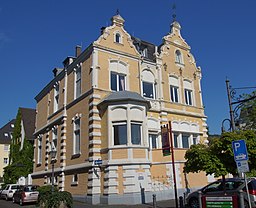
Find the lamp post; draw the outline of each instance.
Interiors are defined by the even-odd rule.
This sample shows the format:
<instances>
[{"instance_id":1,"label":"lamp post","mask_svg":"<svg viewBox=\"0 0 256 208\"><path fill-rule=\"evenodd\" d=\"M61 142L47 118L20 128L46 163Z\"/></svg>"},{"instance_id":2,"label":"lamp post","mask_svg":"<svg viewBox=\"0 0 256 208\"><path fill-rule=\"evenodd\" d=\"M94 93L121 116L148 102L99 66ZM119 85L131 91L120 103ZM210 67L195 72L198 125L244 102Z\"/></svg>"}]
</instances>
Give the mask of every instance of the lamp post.
<instances>
[{"instance_id":1,"label":"lamp post","mask_svg":"<svg viewBox=\"0 0 256 208\"><path fill-rule=\"evenodd\" d=\"M238 119L239 112L246 102L250 101L251 100L256 99L256 96L254 95L248 98L245 98L241 95L236 96L236 90L242 90L255 89L256 87L248 87L232 88L228 79L226 79L226 85L228 101L229 107L230 119L224 119L222 122L222 133L225 129L224 128L224 123L225 121L229 121L230 125L229 130L231 131L235 131L236 129L236 122L238 123L239 120ZM234 108L233 110L233 106L235 106Z\"/></svg>"},{"instance_id":2,"label":"lamp post","mask_svg":"<svg viewBox=\"0 0 256 208\"><path fill-rule=\"evenodd\" d=\"M54 165L56 157L57 151L52 145L52 147L50 153L51 157L52 171L52 178L51 176L52 185L51 190L53 194L54 191Z\"/></svg>"}]
</instances>

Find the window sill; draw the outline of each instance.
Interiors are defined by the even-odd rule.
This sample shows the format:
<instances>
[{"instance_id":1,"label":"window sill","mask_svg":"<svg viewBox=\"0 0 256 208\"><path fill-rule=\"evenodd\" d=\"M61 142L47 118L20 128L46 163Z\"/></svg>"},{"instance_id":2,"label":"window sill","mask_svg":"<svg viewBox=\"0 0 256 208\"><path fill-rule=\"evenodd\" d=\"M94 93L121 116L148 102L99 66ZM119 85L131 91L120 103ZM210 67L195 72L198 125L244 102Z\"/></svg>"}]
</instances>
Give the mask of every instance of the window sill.
<instances>
[{"instance_id":1,"label":"window sill","mask_svg":"<svg viewBox=\"0 0 256 208\"><path fill-rule=\"evenodd\" d=\"M71 182L71 186L78 186L78 182Z\"/></svg>"},{"instance_id":2,"label":"window sill","mask_svg":"<svg viewBox=\"0 0 256 208\"><path fill-rule=\"evenodd\" d=\"M37 162L36 167L38 167L42 165L41 161L40 163L38 163Z\"/></svg>"},{"instance_id":3,"label":"window sill","mask_svg":"<svg viewBox=\"0 0 256 208\"><path fill-rule=\"evenodd\" d=\"M176 62L175 63L175 64L181 67L185 67L185 64L184 63Z\"/></svg>"},{"instance_id":4,"label":"window sill","mask_svg":"<svg viewBox=\"0 0 256 208\"><path fill-rule=\"evenodd\" d=\"M115 145L117 146L112 146L108 148L109 150L120 149L148 149L148 147L139 145L130 145L132 146L124 145Z\"/></svg>"},{"instance_id":5,"label":"window sill","mask_svg":"<svg viewBox=\"0 0 256 208\"><path fill-rule=\"evenodd\" d=\"M81 153L75 153L77 154L73 154L71 157L71 159L75 159L80 157L81 155Z\"/></svg>"}]
</instances>

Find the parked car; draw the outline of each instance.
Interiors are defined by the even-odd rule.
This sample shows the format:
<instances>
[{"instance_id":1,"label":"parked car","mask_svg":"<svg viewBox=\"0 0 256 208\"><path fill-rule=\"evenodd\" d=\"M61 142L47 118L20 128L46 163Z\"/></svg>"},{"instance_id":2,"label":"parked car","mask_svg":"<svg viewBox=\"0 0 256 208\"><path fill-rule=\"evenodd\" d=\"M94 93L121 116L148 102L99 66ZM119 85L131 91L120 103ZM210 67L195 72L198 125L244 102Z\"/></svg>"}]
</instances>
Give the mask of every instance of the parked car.
<instances>
[{"instance_id":1,"label":"parked car","mask_svg":"<svg viewBox=\"0 0 256 208\"><path fill-rule=\"evenodd\" d=\"M240 190L244 191L242 192L244 200L245 208L249 207L249 203L248 196L246 192L246 187L245 180L241 178L227 178L225 181L225 191L224 188L223 183L221 179L209 184L206 186L198 190L191 193L186 197L186 201L187 205L191 208L199 208L199 191L201 191L202 195L205 196L223 196L238 195ZM251 179L247 179L247 182L249 194L251 202L251 207L256 207L256 179L254 178L249 178Z\"/></svg>"},{"instance_id":2,"label":"parked car","mask_svg":"<svg viewBox=\"0 0 256 208\"><path fill-rule=\"evenodd\" d=\"M15 192L19 187L19 185L17 184L8 184L4 190L2 190L1 194L1 198L5 198L3 199L8 200L12 198L14 193L15 193Z\"/></svg>"},{"instance_id":3,"label":"parked car","mask_svg":"<svg viewBox=\"0 0 256 208\"><path fill-rule=\"evenodd\" d=\"M13 203L20 203L18 204L23 205L24 203L37 202L39 193L37 190L37 188L40 186L34 185L26 185L24 186L20 186L18 190L13 194Z\"/></svg>"}]
</instances>

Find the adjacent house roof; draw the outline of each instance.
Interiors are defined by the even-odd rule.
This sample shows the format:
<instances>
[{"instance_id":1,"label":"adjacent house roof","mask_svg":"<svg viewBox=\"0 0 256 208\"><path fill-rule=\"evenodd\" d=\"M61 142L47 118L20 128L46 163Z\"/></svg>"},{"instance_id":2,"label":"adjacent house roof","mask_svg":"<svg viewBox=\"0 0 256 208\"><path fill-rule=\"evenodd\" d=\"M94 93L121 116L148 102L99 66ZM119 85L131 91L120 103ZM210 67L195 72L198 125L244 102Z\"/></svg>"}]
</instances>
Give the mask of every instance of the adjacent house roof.
<instances>
[{"instance_id":1,"label":"adjacent house roof","mask_svg":"<svg viewBox=\"0 0 256 208\"><path fill-rule=\"evenodd\" d=\"M25 135L28 140L32 140L33 138L33 134L35 130L35 125L36 111L35 109L25 108L20 108L21 114L21 119L23 123L24 127Z\"/></svg>"},{"instance_id":2,"label":"adjacent house roof","mask_svg":"<svg viewBox=\"0 0 256 208\"><path fill-rule=\"evenodd\" d=\"M156 46L153 44L146 41L140 39L136 37L131 37L136 48L142 56L146 59L151 60L149 61L154 61L155 56L154 55Z\"/></svg>"},{"instance_id":3,"label":"adjacent house roof","mask_svg":"<svg viewBox=\"0 0 256 208\"><path fill-rule=\"evenodd\" d=\"M14 129L15 119L13 119L10 121L1 128L0 129L0 144L10 144L11 142L13 130Z\"/></svg>"}]
</instances>

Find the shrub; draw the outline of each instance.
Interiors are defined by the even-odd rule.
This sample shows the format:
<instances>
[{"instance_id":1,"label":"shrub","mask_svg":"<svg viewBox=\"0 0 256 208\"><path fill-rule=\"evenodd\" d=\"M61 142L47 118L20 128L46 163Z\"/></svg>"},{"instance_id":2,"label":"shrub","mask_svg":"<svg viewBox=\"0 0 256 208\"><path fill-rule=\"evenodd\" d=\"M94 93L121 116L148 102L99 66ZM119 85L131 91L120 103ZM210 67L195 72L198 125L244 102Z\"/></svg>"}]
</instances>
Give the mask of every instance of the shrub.
<instances>
[{"instance_id":1,"label":"shrub","mask_svg":"<svg viewBox=\"0 0 256 208\"><path fill-rule=\"evenodd\" d=\"M39 188L38 187L39 195L38 202L38 206L46 208L59 208L62 202L67 208L72 208L73 204L73 199L71 193L67 192L68 191L58 192L58 191L56 187L55 188L53 194L51 190L51 185L46 185L48 186L43 186Z\"/></svg>"}]
</instances>

